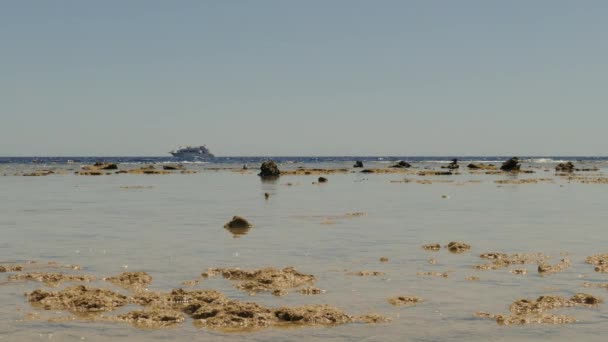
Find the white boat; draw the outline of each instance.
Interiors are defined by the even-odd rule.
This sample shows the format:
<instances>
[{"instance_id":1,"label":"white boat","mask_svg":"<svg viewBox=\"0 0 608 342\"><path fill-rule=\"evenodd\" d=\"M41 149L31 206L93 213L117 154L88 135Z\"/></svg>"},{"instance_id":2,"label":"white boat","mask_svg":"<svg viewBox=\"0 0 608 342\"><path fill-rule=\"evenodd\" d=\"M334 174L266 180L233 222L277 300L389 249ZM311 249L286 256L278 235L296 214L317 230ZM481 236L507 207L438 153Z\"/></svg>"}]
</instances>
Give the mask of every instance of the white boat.
<instances>
[{"instance_id":1,"label":"white boat","mask_svg":"<svg viewBox=\"0 0 608 342\"><path fill-rule=\"evenodd\" d=\"M180 147L174 150L169 152L171 154L175 157L185 160L193 160L206 159L215 157L209 150L205 145L201 146L192 146Z\"/></svg>"}]
</instances>

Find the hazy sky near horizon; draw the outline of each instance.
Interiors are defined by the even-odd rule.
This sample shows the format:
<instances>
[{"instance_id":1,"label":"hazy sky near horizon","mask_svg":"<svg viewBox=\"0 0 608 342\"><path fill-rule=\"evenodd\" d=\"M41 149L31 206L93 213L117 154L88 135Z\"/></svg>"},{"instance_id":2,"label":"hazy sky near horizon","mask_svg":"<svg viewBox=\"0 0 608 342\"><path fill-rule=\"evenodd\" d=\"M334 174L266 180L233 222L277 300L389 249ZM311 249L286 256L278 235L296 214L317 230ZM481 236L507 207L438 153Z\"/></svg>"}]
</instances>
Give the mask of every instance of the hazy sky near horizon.
<instances>
[{"instance_id":1,"label":"hazy sky near horizon","mask_svg":"<svg viewBox=\"0 0 608 342\"><path fill-rule=\"evenodd\" d=\"M218 155L608 155L606 132L608 125L608 1L515 0L511 1L474 0L364 1L353 0L165 1L156 0L54 1L8 0L0 2L0 156L161 155L180 144L206 144Z\"/></svg>"}]
</instances>

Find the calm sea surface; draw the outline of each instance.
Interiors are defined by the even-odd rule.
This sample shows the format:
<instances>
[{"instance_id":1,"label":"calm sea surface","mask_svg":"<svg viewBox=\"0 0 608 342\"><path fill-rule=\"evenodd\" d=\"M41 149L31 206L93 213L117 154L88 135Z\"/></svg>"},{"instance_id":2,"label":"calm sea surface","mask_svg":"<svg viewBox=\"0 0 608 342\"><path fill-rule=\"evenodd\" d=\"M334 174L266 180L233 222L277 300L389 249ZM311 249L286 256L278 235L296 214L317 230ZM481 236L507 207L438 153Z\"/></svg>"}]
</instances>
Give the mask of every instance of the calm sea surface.
<instances>
[{"instance_id":1,"label":"calm sea surface","mask_svg":"<svg viewBox=\"0 0 608 342\"><path fill-rule=\"evenodd\" d=\"M608 333L608 303L595 308L573 308L555 312L575 316L580 322L568 325L499 326L494 321L474 318L474 312L508 313L508 305L519 298L533 298L547 294L568 296L583 291L608 300L608 290L582 287L583 282L608 282L608 275L594 272L592 266L584 263L585 256L608 251L608 184L576 184L555 176L552 161L532 160L526 166L536 167L536 173L516 176L463 173L451 176L381 175L354 173L329 175L327 184L312 184L318 176L284 176L275 182L262 182L253 170L248 173L208 170L212 167L238 167L245 162L257 169L260 160L251 159L208 164L188 164L199 174L82 176L70 174L39 177L13 176L15 172L52 167L72 171L79 168L80 162L42 160L41 164L6 158L0 168L0 263L32 261L82 265L81 273L103 277L127 271L147 271L154 279L150 288L163 291L179 288L182 281L194 279L211 267L253 268L294 266L297 270L317 276L316 286L328 292L317 296L304 296L294 291L282 298L269 294L247 295L222 279L203 280L196 288L215 288L230 297L274 306L328 303L354 315L376 312L393 318L388 324L349 324L340 326L290 329L267 329L251 333L223 333L196 328L190 320L175 328L159 330L138 329L126 324L75 321L56 323L25 318L34 310L22 294L45 286L39 283L21 282L0 285L0 341L94 341L215 340L238 341L440 341L449 340L486 341L557 340L604 341ZM515 276L506 269L495 271L477 271L471 266L485 262L477 256L484 252L528 253L541 252L550 255L554 264L567 252L573 266L558 274L542 277L536 272L536 265L525 265L529 275ZM422 244L438 242L443 245L451 241L463 241L472 245L472 252L459 255L422 250ZM351 167L352 160L291 160L280 167ZM222 227L234 215L244 216L256 226L245 235L236 237ZM412 307L392 307L385 299L401 294L423 297L422 303ZM553 183L498 185L494 180L515 178L556 178ZM362 270L381 271L387 275L377 277L356 277L345 273ZM581 165L598 166L604 175L607 171L605 159L586 159ZM434 184L393 183L404 178L434 180ZM417 276L417 272L449 272L449 278ZM420 160L416 167L437 167L443 160ZM369 160L369 166L385 167L387 160ZM464 278L477 275L481 280L472 283ZM379 263L379 257L389 257L389 263ZM103 282L94 282L94 286L111 287ZM2 273L0 283L7 279L9 273ZM38 312L51 318L55 312ZM359 211L365 216L346 216ZM428 262L429 257L438 260L434 265ZM265 201L265 191L272 195Z\"/></svg>"}]
</instances>

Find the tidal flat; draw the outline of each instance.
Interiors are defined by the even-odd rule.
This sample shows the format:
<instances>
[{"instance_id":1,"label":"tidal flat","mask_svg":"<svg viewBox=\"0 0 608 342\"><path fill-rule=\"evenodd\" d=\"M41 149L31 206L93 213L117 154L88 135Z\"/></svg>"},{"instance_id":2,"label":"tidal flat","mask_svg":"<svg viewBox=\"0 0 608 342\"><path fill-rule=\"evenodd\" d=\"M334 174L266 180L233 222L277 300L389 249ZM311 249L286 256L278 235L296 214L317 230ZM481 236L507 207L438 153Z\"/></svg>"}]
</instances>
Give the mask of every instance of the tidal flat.
<instances>
[{"instance_id":1,"label":"tidal flat","mask_svg":"<svg viewBox=\"0 0 608 342\"><path fill-rule=\"evenodd\" d=\"M608 235L604 229L608 220L608 166L598 162L556 169L556 164L523 164L519 172L504 172L486 165L453 169L434 163L412 163L411 168L384 163L370 163L355 169L351 161L337 163L279 164L282 176L265 180L258 177L259 165L237 166L231 164L143 165L120 164L116 166L8 164L0 167L0 341L104 341L205 340L302 341L437 341L462 340L475 341L570 340L601 341L608 332L608 291ZM249 224L228 225L237 215Z\"/></svg>"}]
</instances>

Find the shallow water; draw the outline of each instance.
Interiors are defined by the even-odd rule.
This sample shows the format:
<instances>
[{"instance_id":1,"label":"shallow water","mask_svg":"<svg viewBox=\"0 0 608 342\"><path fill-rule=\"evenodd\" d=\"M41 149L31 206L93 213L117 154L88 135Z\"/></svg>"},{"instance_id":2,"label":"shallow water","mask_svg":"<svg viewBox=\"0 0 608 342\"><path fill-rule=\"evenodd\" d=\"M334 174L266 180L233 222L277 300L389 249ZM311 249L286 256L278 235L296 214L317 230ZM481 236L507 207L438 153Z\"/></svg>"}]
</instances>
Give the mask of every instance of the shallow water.
<instances>
[{"instance_id":1,"label":"shallow water","mask_svg":"<svg viewBox=\"0 0 608 342\"><path fill-rule=\"evenodd\" d=\"M507 313L510 303L520 298L535 298L544 294L569 296L580 291L608 299L606 289L581 287L583 282L608 282L608 275L595 273L592 266L583 263L586 256L607 251L608 234L604 233L608 215L604 208L608 198L608 185L569 183L561 178L549 183L498 186L494 180L513 176L468 174L427 177L423 179L450 179L456 183L390 183L394 180L423 178L409 175L367 175L356 173L329 175L327 184L312 184L317 176L285 176L275 182L261 182L254 172L207 171L201 166L198 174L85 176L53 175L42 177L0 176L0 263L34 260L82 265L82 273L103 277L127 271L145 271L153 276L152 290L168 290L181 287L180 282L193 279L211 267L233 267L250 268L295 266L301 272L313 274L318 278L316 286L328 292L317 296L305 296L293 291L281 298L269 294L247 295L222 279L202 280L196 288L215 288L234 298L274 306L328 303L355 315L376 312L393 318L392 323L262 330L248 333L224 333L195 328L190 320L175 328L160 330L138 329L126 324L74 321L57 323L24 319L28 313L36 311L45 317L67 314L39 311L29 306L22 293L46 286L42 284L21 282L0 285L0 341L78 340L228 340L291 341L308 340L339 341L536 340L604 340L608 330L608 303L592 309L573 308L556 312L575 316L580 322L561 326L537 325L501 327L493 321L472 317L475 312ZM506 269L495 271L476 271L471 266L486 262L477 255L491 251L511 253L541 252L550 255L556 264L565 252L574 264L563 272L541 278L536 271L536 265L525 265L529 275L515 276ZM421 244L438 242L444 245L451 241L464 241L472 245L472 252L458 255L445 251L429 252L422 249ZM222 227L233 215L243 215L255 225L246 235L235 237ZM412 307L392 307L386 298L399 295L421 296L424 302ZM386 275L377 277L356 277L345 273L363 270L383 271ZM420 271L449 272L449 278L417 276ZM523 178L553 177L553 172L538 171L532 175L519 175ZM465 276L480 276L478 282L465 281ZM347 217L345 213L364 212L365 216ZM32 165L8 165L11 171ZM381 256L389 257L389 263L379 263ZM435 265L428 264L429 257L438 259ZM112 287L102 281L92 285ZM482 182L457 184L474 179ZM0 274L1 283L8 274ZM272 195L265 201L265 191ZM150 187L136 189L123 186Z\"/></svg>"}]
</instances>

